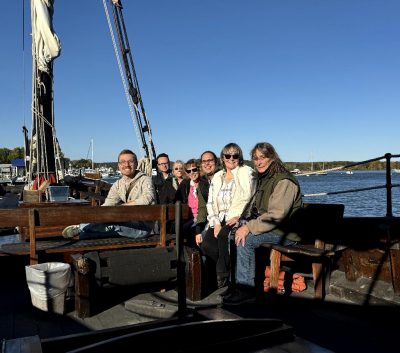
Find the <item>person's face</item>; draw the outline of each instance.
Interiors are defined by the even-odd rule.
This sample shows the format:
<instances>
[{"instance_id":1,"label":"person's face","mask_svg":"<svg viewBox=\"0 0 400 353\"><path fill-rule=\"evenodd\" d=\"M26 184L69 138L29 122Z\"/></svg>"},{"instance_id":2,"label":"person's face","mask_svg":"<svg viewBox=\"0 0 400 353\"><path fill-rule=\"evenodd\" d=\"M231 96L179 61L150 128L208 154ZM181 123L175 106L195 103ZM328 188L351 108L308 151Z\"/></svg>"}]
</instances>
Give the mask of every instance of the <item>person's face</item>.
<instances>
[{"instance_id":1,"label":"person's face","mask_svg":"<svg viewBox=\"0 0 400 353\"><path fill-rule=\"evenodd\" d=\"M196 181L199 179L200 175L200 171L198 167L194 164L187 166L185 170L187 174L192 181Z\"/></svg>"},{"instance_id":2,"label":"person's face","mask_svg":"<svg viewBox=\"0 0 400 353\"><path fill-rule=\"evenodd\" d=\"M223 154L223 159L225 166L227 170L232 170L238 166L239 164L239 155L238 151L232 148Z\"/></svg>"},{"instance_id":3,"label":"person's face","mask_svg":"<svg viewBox=\"0 0 400 353\"><path fill-rule=\"evenodd\" d=\"M201 165L203 173L204 173L207 175L213 174L215 172L216 166L216 162L212 154L210 153L204 153L201 159Z\"/></svg>"},{"instance_id":4,"label":"person's face","mask_svg":"<svg viewBox=\"0 0 400 353\"><path fill-rule=\"evenodd\" d=\"M272 160L270 158L266 157L258 150L256 150L254 154L252 159L253 159L254 166L260 174L264 173L267 169L271 163Z\"/></svg>"},{"instance_id":5,"label":"person's face","mask_svg":"<svg viewBox=\"0 0 400 353\"><path fill-rule=\"evenodd\" d=\"M165 173L167 173L169 168L169 161L167 157L159 157L157 161L157 165L160 172Z\"/></svg>"},{"instance_id":6,"label":"person's face","mask_svg":"<svg viewBox=\"0 0 400 353\"><path fill-rule=\"evenodd\" d=\"M123 154L119 156L118 165L119 170L123 176L132 177L134 174L137 167L137 162L133 155L131 154Z\"/></svg>"},{"instance_id":7,"label":"person's face","mask_svg":"<svg viewBox=\"0 0 400 353\"><path fill-rule=\"evenodd\" d=\"M177 178L183 178L184 173L184 169L182 164L178 163L175 163L173 167L173 175Z\"/></svg>"}]
</instances>

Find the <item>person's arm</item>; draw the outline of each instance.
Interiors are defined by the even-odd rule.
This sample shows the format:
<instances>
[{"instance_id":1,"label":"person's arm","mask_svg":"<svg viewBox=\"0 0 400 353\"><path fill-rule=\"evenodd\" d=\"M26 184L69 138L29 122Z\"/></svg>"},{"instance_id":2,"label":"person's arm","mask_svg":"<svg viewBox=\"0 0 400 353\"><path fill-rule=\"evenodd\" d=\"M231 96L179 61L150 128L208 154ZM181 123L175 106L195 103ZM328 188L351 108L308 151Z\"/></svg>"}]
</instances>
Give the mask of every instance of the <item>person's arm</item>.
<instances>
[{"instance_id":1,"label":"person's arm","mask_svg":"<svg viewBox=\"0 0 400 353\"><path fill-rule=\"evenodd\" d=\"M209 189L209 193L207 202L206 206L208 215L207 217L210 227L214 227L217 223L219 226L220 222L219 219L216 205L214 203L214 196L213 196L216 191L215 188L215 184L212 182Z\"/></svg>"},{"instance_id":2,"label":"person's arm","mask_svg":"<svg viewBox=\"0 0 400 353\"><path fill-rule=\"evenodd\" d=\"M137 181L140 182L140 191L135 191L136 187L132 188L131 193L135 193L136 194L133 198L133 200L129 201L123 205L131 206L132 205L148 205L155 204L156 202L156 198L155 189L151 178L147 176L143 176Z\"/></svg>"},{"instance_id":3,"label":"person's arm","mask_svg":"<svg viewBox=\"0 0 400 353\"><path fill-rule=\"evenodd\" d=\"M116 181L111 187L108 193L105 201L102 206L114 206L119 205L122 203L122 199L121 199L118 191L119 191L120 184L119 181Z\"/></svg>"},{"instance_id":4,"label":"person's arm","mask_svg":"<svg viewBox=\"0 0 400 353\"><path fill-rule=\"evenodd\" d=\"M200 234L204 229L207 221L207 215L206 202L204 198L202 193L198 189L198 212L196 222L196 234Z\"/></svg>"},{"instance_id":5,"label":"person's arm","mask_svg":"<svg viewBox=\"0 0 400 353\"><path fill-rule=\"evenodd\" d=\"M273 230L285 219L292 207L298 192L298 186L288 179L285 179L278 182L274 190L269 199L267 212L264 213L255 219L247 221L247 227L249 232L255 235L265 233Z\"/></svg>"}]
</instances>

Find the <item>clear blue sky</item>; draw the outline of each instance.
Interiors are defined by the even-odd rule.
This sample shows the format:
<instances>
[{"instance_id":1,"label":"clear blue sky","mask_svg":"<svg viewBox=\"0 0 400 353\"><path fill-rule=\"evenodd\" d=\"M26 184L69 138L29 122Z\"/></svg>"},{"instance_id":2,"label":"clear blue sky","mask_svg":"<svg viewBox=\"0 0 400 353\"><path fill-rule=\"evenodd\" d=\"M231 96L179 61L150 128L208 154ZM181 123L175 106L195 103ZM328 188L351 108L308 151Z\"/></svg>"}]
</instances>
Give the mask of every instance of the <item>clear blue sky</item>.
<instances>
[{"instance_id":1,"label":"clear blue sky","mask_svg":"<svg viewBox=\"0 0 400 353\"><path fill-rule=\"evenodd\" d=\"M145 109L151 124L156 153L167 152L172 160L198 157L203 150L210 149L218 153L227 142L236 142L241 146L246 158L255 142L266 141L273 143L284 161L321 161L344 160L360 161L380 156L387 152L400 154L400 0L125 0L123 11ZM53 24L62 46L61 56L54 61L54 96L57 136L65 155L72 159L86 158L91 139L94 140L94 162L114 161L119 151L127 146L142 155L130 116L117 66L101 0L56 0ZM22 45L22 0L4 1L0 14L1 42L0 96L1 136L0 147L12 148L23 145L22 125L31 126L31 82L30 1L25 0L25 51Z\"/></svg>"}]
</instances>

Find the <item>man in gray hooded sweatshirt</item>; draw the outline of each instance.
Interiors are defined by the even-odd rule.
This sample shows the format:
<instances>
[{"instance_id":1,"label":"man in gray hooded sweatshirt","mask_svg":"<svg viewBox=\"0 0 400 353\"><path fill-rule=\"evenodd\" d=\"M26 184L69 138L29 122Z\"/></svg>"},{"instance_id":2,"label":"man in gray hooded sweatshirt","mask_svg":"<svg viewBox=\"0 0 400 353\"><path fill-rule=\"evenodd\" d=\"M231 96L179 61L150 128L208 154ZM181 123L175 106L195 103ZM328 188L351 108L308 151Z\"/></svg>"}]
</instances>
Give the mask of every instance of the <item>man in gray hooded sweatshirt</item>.
<instances>
[{"instance_id":1,"label":"man in gray hooded sweatshirt","mask_svg":"<svg viewBox=\"0 0 400 353\"><path fill-rule=\"evenodd\" d=\"M110 189L106 199L102 206L114 206L119 205L123 206L142 205L151 205L156 203L156 196L154 187L151 177L136 169L138 165L137 157L135 153L127 149L123 149L118 156L118 168L122 175L121 179L115 182ZM65 238L69 238L79 236L80 239L101 238L116 236L123 236L133 238L144 238L150 235L155 222L131 221L120 223L104 223L72 225L65 228L62 233Z\"/></svg>"}]
</instances>

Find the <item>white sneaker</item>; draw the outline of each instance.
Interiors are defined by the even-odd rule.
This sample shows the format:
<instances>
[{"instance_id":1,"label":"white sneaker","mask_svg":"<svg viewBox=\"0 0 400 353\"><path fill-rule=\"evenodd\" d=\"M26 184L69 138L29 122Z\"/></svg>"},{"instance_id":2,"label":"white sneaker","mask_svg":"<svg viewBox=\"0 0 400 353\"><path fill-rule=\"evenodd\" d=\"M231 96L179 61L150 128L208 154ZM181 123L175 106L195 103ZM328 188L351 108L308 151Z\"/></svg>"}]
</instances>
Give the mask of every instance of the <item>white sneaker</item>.
<instances>
[{"instance_id":1,"label":"white sneaker","mask_svg":"<svg viewBox=\"0 0 400 353\"><path fill-rule=\"evenodd\" d=\"M73 238L79 235L81 231L79 225L71 225L64 228L64 230L62 232L62 236L65 238Z\"/></svg>"}]
</instances>

